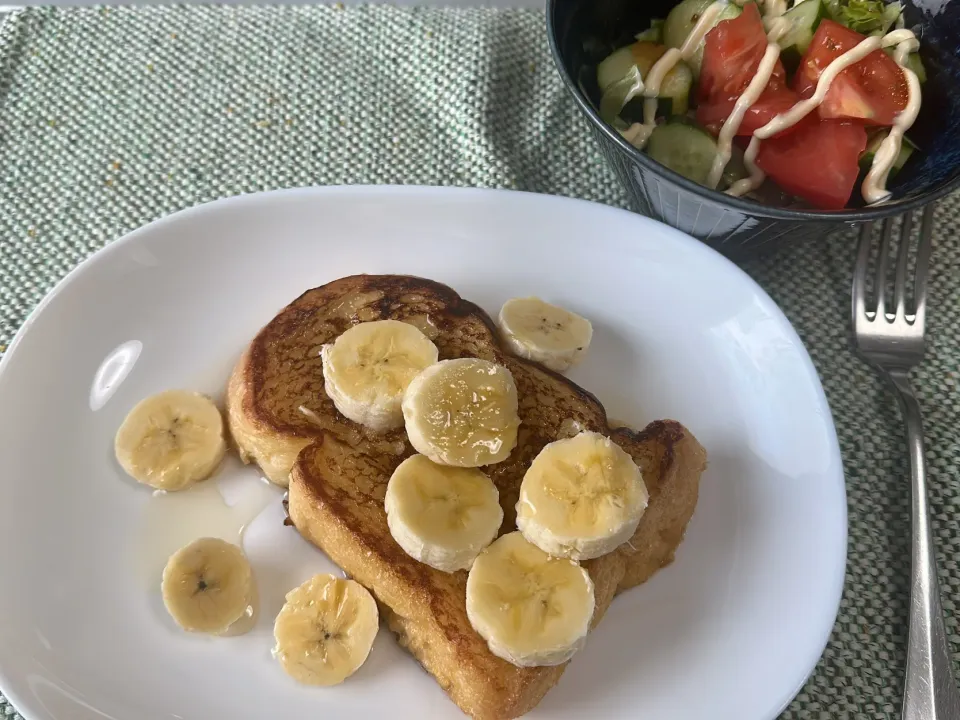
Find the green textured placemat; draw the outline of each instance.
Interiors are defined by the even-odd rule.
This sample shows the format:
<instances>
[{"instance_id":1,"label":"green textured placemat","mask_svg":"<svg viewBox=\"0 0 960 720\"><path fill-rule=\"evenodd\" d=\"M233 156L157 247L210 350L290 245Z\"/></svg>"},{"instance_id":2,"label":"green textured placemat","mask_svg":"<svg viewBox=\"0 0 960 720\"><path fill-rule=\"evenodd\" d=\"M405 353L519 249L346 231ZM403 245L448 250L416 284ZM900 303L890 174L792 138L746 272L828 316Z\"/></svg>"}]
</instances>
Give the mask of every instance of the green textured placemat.
<instances>
[{"instance_id":1,"label":"green textured placemat","mask_svg":"<svg viewBox=\"0 0 960 720\"><path fill-rule=\"evenodd\" d=\"M0 167L5 185L0 201L0 352L44 293L80 260L122 234L161 215L203 201L239 193L312 184L361 183L416 183L514 188L576 196L620 206L626 202L559 81L548 55L542 13L532 11L351 9L334 7L179 7L132 9L25 10L11 15L0 30ZM849 566L843 603L830 643L815 673L783 718L898 717L904 664L909 562L909 494L901 427L892 400L875 378L848 350L846 335L853 237L842 234L748 263L746 267L782 306L804 340L823 379L839 433L846 467L850 512ZM960 313L960 239L956 230L960 203L955 195L940 206L932 283L931 351L916 378L926 422L936 530L948 630L959 641L956 613L960 592L958 517L960 472ZM0 695L0 715L17 716Z\"/></svg>"}]
</instances>

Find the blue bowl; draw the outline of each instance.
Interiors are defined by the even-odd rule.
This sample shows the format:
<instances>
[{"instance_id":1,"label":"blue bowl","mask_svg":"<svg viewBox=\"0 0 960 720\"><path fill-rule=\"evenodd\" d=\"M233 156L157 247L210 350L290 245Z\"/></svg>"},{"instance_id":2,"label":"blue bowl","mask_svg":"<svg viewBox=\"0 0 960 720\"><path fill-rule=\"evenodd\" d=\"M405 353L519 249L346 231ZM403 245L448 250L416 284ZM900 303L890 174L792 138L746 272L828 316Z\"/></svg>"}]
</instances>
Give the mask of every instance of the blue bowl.
<instances>
[{"instance_id":1,"label":"blue bowl","mask_svg":"<svg viewBox=\"0 0 960 720\"><path fill-rule=\"evenodd\" d=\"M825 234L841 227L899 214L929 203L952 190L960 183L960 0L905 0L905 24L916 31L921 41L920 54L928 74L920 115L909 136L922 148L887 185L893 196L881 205L833 211L823 211L769 206L744 198L735 198L682 177L633 147L599 117L595 67L611 49L632 43L634 34L648 27L650 19L665 16L678 0L547 0L547 28L551 51L564 83L586 117L602 151L626 189L635 209L692 235L728 254L735 255L780 242Z\"/></svg>"}]
</instances>

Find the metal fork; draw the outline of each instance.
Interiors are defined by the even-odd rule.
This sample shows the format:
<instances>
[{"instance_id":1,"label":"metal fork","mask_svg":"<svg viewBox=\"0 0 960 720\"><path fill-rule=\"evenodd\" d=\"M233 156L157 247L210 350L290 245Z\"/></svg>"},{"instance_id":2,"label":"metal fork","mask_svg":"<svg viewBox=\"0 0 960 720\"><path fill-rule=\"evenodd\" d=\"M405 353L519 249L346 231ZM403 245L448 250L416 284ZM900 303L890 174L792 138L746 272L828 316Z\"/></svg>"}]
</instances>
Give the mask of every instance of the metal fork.
<instances>
[{"instance_id":1,"label":"metal fork","mask_svg":"<svg viewBox=\"0 0 960 720\"><path fill-rule=\"evenodd\" d=\"M907 298L908 262L911 252L912 213L904 214L901 226L892 306L886 302L885 294L894 219L883 220L874 285L875 300L868 308L866 279L874 240L873 223L866 224L862 230L854 277L852 310L856 349L894 388L905 424L911 471L912 510L911 595L904 697L902 709L902 720L960 720L960 694L952 674L951 655L943 619L929 511L923 434L920 407L909 382L909 370L921 362L925 348L924 334L927 280L932 246L932 227L934 207L932 203L923 210L915 263L914 302L908 307Z\"/></svg>"}]
</instances>

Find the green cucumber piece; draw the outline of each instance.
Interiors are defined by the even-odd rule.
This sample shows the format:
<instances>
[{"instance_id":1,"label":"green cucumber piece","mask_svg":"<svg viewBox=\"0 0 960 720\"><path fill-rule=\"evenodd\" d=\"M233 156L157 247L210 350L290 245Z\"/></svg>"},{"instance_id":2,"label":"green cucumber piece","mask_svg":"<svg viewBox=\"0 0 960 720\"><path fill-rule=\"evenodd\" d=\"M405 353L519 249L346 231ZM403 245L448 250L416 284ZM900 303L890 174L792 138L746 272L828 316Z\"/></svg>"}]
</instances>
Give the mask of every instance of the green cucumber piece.
<instances>
[{"instance_id":1,"label":"green cucumber piece","mask_svg":"<svg viewBox=\"0 0 960 720\"><path fill-rule=\"evenodd\" d=\"M635 37L636 41L657 43L659 44L663 42L663 31L664 19L652 19L650 28L639 33Z\"/></svg>"},{"instance_id":2,"label":"green cucumber piece","mask_svg":"<svg viewBox=\"0 0 960 720\"><path fill-rule=\"evenodd\" d=\"M882 130L872 135L864 151L860 156L859 163L861 170L869 171L871 167L876 153L884 139L888 136L889 130ZM915 144L907 138L905 136L902 141L900 151L891 168L889 175L892 178L903 167L917 148Z\"/></svg>"},{"instance_id":3,"label":"green cucumber piece","mask_svg":"<svg viewBox=\"0 0 960 720\"><path fill-rule=\"evenodd\" d=\"M683 116L689 109L689 101L693 85L693 73L690 67L681 59L664 78L658 96L663 113L668 116ZM669 103L668 108L665 103Z\"/></svg>"},{"instance_id":4,"label":"green cucumber piece","mask_svg":"<svg viewBox=\"0 0 960 720\"><path fill-rule=\"evenodd\" d=\"M668 14L663 27L663 42L669 47L679 48L683 45L694 26L705 10L712 4L713 0L684 0L679 4ZM711 28L715 26L724 20L735 18L741 14L741 8L731 2L718 14ZM703 51L703 42L687 61L695 77L699 77Z\"/></svg>"},{"instance_id":5,"label":"green cucumber piece","mask_svg":"<svg viewBox=\"0 0 960 720\"><path fill-rule=\"evenodd\" d=\"M614 84L626 78L636 64L630 46L616 50L597 66L597 82L601 93L605 92Z\"/></svg>"},{"instance_id":6,"label":"green cucumber piece","mask_svg":"<svg viewBox=\"0 0 960 720\"><path fill-rule=\"evenodd\" d=\"M682 120L678 118L657 126L650 135L646 148L647 154L653 159L681 175L695 182L702 184L706 182L717 153L717 144L713 137L705 130L686 120Z\"/></svg>"},{"instance_id":7,"label":"green cucumber piece","mask_svg":"<svg viewBox=\"0 0 960 720\"><path fill-rule=\"evenodd\" d=\"M608 86L601 96L599 107L599 113L603 121L609 124L614 125L623 108L634 98L641 94L643 85L639 69L634 65L629 69L624 77Z\"/></svg>"},{"instance_id":8,"label":"green cucumber piece","mask_svg":"<svg viewBox=\"0 0 960 720\"><path fill-rule=\"evenodd\" d=\"M667 49L665 45L642 41L631 44L630 49L635 63L644 78L646 78L655 63L663 56Z\"/></svg>"},{"instance_id":9,"label":"green cucumber piece","mask_svg":"<svg viewBox=\"0 0 960 720\"><path fill-rule=\"evenodd\" d=\"M913 71L917 75L918 81L922 84L926 82L927 78L927 74L923 63L918 53L915 52L908 55L906 66Z\"/></svg>"},{"instance_id":10,"label":"green cucumber piece","mask_svg":"<svg viewBox=\"0 0 960 720\"><path fill-rule=\"evenodd\" d=\"M603 93L600 104L601 116L607 123L612 122L608 118L620 113L632 99L639 95L637 77L645 78L653 66L668 49L663 45L642 41L616 51L598 65L597 74L598 85ZM658 112L667 115L680 115L688 112L690 95L693 85L693 75L689 66L680 60L664 77L659 93Z\"/></svg>"},{"instance_id":11,"label":"green cucumber piece","mask_svg":"<svg viewBox=\"0 0 960 720\"><path fill-rule=\"evenodd\" d=\"M686 64L680 61L665 77L657 97L657 117L664 117L685 116L690 108L690 101L693 78L692 72ZM637 96L625 104L621 112L621 117L630 121L643 122L644 114L644 98Z\"/></svg>"},{"instance_id":12,"label":"green cucumber piece","mask_svg":"<svg viewBox=\"0 0 960 720\"><path fill-rule=\"evenodd\" d=\"M777 41L784 53L796 56L799 64L799 59L807 51L813 38L814 34L822 19L828 15L822 0L804 0L785 13L783 17L790 22L790 29Z\"/></svg>"},{"instance_id":13,"label":"green cucumber piece","mask_svg":"<svg viewBox=\"0 0 960 720\"><path fill-rule=\"evenodd\" d=\"M927 74L923 63L918 52L908 54L907 58L906 67L913 71L921 84L925 83L927 79Z\"/></svg>"}]
</instances>

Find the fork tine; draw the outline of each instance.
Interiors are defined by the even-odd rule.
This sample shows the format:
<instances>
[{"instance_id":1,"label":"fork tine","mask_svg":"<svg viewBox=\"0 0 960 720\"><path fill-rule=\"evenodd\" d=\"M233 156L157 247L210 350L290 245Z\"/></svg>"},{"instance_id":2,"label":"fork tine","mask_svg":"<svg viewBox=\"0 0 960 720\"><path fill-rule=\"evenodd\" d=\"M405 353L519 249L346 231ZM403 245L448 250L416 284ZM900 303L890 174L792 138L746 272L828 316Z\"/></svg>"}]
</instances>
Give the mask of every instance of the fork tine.
<instances>
[{"instance_id":1,"label":"fork tine","mask_svg":"<svg viewBox=\"0 0 960 720\"><path fill-rule=\"evenodd\" d=\"M929 264L932 253L932 232L935 209L935 203L930 203L924 208L921 222L916 269L915 299L916 309L915 323L922 325L924 320Z\"/></svg>"},{"instance_id":2,"label":"fork tine","mask_svg":"<svg viewBox=\"0 0 960 720\"><path fill-rule=\"evenodd\" d=\"M881 232L881 241L877 263L876 276L874 289L877 297L876 319L881 319L885 314L885 302L886 280L888 272L888 262L890 251L890 245L893 229L893 223L892 218L885 218L882 223Z\"/></svg>"},{"instance_id":3,"label":"fork tine","mask_svg":"<svg viewBox=\"0 0 960 720\"><path fill-rule=\"evenodd\" d=\"M854 324L857 319L865 314L866 277L874 228L874 224L871 220L863 224L861 229L858 253L854 271L852 299L853 303L852 311Z\"/></svg>"},{"instance_id":4,"label":"fork tine","mask_svg":"<svg viewBox=\"0 0 960 720\"><path fill-rule=\"evenodd\" d=\"M911 237L913 222L913 212L907 212L903 216L900 232L900 239L899 243L894 296L896 305L896 317L904 317L906 313L906 278L908 258L911 247Z\"/></svg>"}]
</instances>

